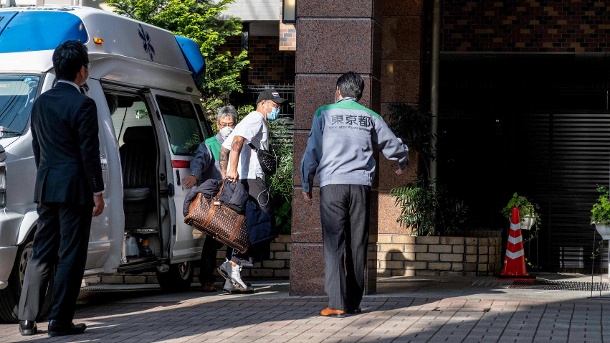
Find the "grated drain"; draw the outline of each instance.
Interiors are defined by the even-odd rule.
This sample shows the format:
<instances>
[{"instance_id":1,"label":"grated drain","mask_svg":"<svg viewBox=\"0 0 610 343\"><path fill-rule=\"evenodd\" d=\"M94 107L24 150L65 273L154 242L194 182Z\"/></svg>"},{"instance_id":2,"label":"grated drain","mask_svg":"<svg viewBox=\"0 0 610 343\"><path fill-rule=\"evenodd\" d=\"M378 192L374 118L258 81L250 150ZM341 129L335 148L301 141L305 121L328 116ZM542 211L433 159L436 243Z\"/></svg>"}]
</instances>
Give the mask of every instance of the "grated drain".
<instances>
[{"instance_id":1,"label":"grated drain","mask_svg":"<svg viewBox=\"0 0 610 343\"><path fill-rule=\"evenodd\" d=\"M476 281L472 283L472 286L477 287L505 288L518 289L529 289L552 290L592 291L610 291L610 283L601 282L564 281L550 280L541 278L537 278L532 281L506 280L486 280Z\"/></svg>"},{"instance_id":2,"label":"grated drain","mask_svg":"<svg viewBox=\"0 0 610 343\"><path fill-rule=\"evenodd\" d=\"M531 283L515 281L509 288L539 289L548 290L562 290L585 291L610 291L610 284L601 282L591 282L569 281L561 281L542 279L537 279Z\"/></svg>"}]
</instances>

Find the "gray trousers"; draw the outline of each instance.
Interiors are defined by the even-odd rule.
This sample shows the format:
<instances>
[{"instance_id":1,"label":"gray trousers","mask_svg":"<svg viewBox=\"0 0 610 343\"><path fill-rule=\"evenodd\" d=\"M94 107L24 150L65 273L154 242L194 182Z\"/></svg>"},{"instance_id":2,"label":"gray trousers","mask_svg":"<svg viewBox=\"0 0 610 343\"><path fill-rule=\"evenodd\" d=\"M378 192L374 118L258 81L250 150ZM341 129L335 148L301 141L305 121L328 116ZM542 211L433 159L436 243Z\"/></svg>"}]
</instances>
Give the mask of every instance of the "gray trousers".
<instances>
[{"instance_id":1,"label":"gray trousers","mask_svg":"<svg viewBox=\"0 0 610 343\"><path fill-rule=\"evenodd\" d=\"M320 189L320 203L325 265L325 290L329 298L329 308L337 310L354 310L358 308L362 299L364 290L364 277L369 233L370 193L370 187L362 185L326 185Z\"/></svg>"}]
</instances>

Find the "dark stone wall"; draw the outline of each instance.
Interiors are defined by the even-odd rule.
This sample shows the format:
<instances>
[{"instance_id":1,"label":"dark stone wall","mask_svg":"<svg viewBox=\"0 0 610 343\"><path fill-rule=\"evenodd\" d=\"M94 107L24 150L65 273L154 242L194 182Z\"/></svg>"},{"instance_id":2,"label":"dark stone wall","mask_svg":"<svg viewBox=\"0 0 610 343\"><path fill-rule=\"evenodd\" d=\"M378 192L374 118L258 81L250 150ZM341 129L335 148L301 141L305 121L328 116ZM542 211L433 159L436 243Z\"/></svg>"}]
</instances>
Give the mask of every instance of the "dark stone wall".
<instances>
[{"instance_id":1,"label":"dark stone wall","mask_svg":"<svg viewBox=\"0 0 610 343\"><path fill-rule=\"evenodd\" d=\"M609 52L610 27L609 3L604 1L569 0L559 1L506 0L486 1L471 1L447 0L442 2L442 51L455 52L557 52Z\"/></svg>"},{"instance_id":2,"label":"dark stone wall","mask_svg":"<svg viewBox=\"0 0 610 343\"><path fill-rule=\"evenodd\" d=\"M360 103L378 112L381 108L381 2L369 0L345 0L339 5L333 1L319 0L299 1L296 26L297 34L295 115L294 151L295 155L294 172L298 176L299 162L304 150L311 125L313 115L318 107L333 101L337 77L348 71L354 71L362 75L366 83L364 93ZM324 295L324 264L319 207L319 188L314 188L314 203L308 203L303 200L300 177L295 177L294 184L291 259L290 291L292 295ZM371 226L372 238L370 243L366 290L373 293L376 288L376 240L377 226L376 215L372 215ZM371 203L375 204L371 214L376 214L377 193L374 189Z\"/></svg>"},{"instance_id":3,"label":"dark stone wall","mask_svg":"<svg viewBox=\"0 0 610 343\"><path fill-rule=\"evenodd\" d=\"M250 64L244 75L243 84L245 86L249 84L254 85L276 84L277 85L294 84L295 80L295 52L291 51L279 51L279 37L273 36L250 36L248 40L248 56ZM241 36L237 37L229 37L224 45L218 50L223 51L230 51L234 55L238 55L242 48Z\"/></svg>"}]
</instances>

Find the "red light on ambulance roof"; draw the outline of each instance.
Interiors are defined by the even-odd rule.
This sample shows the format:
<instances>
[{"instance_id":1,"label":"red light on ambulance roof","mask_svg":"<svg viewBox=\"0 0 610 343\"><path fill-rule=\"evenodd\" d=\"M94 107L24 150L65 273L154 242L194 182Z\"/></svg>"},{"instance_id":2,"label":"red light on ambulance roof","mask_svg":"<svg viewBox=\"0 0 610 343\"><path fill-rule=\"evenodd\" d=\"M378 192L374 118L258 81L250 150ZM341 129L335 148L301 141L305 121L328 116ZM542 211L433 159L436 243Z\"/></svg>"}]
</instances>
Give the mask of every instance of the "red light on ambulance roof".
<instances>
[{"instance_id":1,"label":"red light on ambulance roof","mask_svg":"<svg viewBox=\"0 0 610 343\"><path fill-rule=\"evenodd\" d=\"M98 37L94 37L93 42L94 40L94 43L98 44L102 44L104 42L103 38Z\"/></svg>"}]
</instances>

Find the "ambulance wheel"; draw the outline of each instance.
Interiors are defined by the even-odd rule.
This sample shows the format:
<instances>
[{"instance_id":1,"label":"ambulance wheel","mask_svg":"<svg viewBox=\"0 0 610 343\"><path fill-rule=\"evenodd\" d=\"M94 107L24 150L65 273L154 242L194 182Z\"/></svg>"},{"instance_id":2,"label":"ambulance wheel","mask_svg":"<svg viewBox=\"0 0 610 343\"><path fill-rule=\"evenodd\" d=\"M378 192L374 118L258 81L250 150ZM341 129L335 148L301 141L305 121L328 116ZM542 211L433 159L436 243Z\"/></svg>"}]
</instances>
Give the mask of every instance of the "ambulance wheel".
<instances>
[{"instance_id":1,"label":"ambulance wheel","mask_svg":"<svg viewBox=\"0 0 610 343\"><path fill-rule=\"evenodd\" d=\"M189 290L193 279L193 264L189 261L188 261L177 264L170 265L168 272L161 272L157 270L156 274L158 282L162 289L167 292L183 292Z\"/></svg>"},{"instance_id":2,"label":"ambulance wheel","mask_svg":"<svg viewBox=\"0 0 610 343\"><path fill-rule=\"evenodd\" d=\"M14 265L9 278L7 287L0 291L0 321L10 323L18 323L18 312L19 300L21 292L27 264L32 252L33 242L33 238L30 238L27 242L19 247ZM43 303L38 320L45 318L49 313L51 306L52 298L53 278L50 278ZM50 275L54 275L53 271Z\"/></svg>"}]
</instances>

